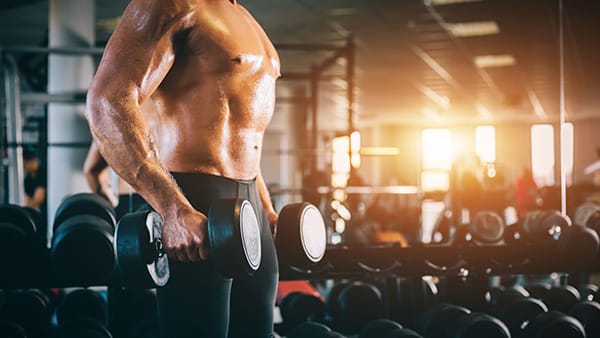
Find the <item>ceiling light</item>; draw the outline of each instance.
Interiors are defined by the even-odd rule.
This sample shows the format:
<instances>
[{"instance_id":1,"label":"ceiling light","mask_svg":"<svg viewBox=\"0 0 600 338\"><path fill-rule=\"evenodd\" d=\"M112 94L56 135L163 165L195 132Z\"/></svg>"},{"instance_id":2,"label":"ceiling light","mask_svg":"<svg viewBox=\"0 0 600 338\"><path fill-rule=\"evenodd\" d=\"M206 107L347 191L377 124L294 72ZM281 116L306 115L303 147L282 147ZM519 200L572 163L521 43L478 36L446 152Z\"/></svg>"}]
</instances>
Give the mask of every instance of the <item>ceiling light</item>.
<instances>
[{"instance_id":1,"label":"ceiling light","mask_svg":"<svg viewBox=\"0 0 600 338\"><path fill-rule=\"evenodd\" d=\"M425 4L428 5L442 5L455 4L464 3L475 2L479 2L482 0L424 0Z\"/></svg>"},{"instance_id":2,"label":"ceiling light","mask_svg":"<svg viewBox=\"0 0 600 338\"><path fill-rule=\"evenodd\" d=\"M514 65L516 63L515 59L512 55L508 54L504 54L500 55L488 55L478 56L474 58L474 62L477 67L484 68L510 66Z\"/></svg>"},{"instance_id":3,"label":"ceiling light","mask_svg":"<svg viewBox=\"0 0 600 338\"><path fill-rule=\"evenodd\" d=\"M500 30L498 24L494 21L479 21L475 22L451 23L446 24L445 27L454 37L468 37L481 36L497 34L501 31Z\"/></svg>"}]
</instances>

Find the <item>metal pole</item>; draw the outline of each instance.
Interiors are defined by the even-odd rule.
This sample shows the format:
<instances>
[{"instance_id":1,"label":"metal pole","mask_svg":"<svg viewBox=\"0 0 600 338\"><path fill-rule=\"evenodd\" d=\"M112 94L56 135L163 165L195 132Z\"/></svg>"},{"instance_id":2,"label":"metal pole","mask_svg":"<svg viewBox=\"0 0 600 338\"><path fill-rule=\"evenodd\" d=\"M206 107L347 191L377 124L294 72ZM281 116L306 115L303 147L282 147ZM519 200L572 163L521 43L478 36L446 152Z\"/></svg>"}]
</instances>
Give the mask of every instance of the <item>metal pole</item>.
<instances>
[{"instance_id":1,"label":"metal pole","mask_svg":"<svg viewBox=\"0 0 600 338\"><path fill-rule=\"evenodd\" d=\"M348 135L354 131L354 113L355 97L354 93L355 77L355 46L354 41L352 36L348 38L346 50L346 61L347 59L346 68L347 94L348 106Z\"/></svg>"},{"instance_id":2,"label":"metal pole","mask_svg":"<svg viewBox=\"0 0 600 338\"><path fill-rule=\"evenodd\" d=\"M75 55L102 55L105 49L101 47L53 47L25 46L5 46L3 49L5 52L17 54L17 53L52 54Z\"/></svg>"},{"instance_id":3,"label":"metal pole","mask_svg":"<svg viewBox=\"0 0 600 338\"><path fill-rule=\"evenodd\" d=\"M8 202L13 204L24 205L24 191L23 182L24 176L23 169L22 146L18 145L22 143L22 130L23 124L20 103L20 89L18 69L14 58L10 56L6 56L6 61L3 67L4 73L5 99L5 107L7 126L7 140L9 143L13 142L19 146L7 148L8 158Z\"/></svg>"},{"instance_id":4,"label":"metal pole","mask_svg":"<svg viewBox=\"0 0 600 338\"><path fill-rule=\"evenodd\" d=\"M566 184L566 162L565 149L566 141L565 136L566 110L565 103L564 60L564 43L563 0L559 0L559 53L560 75L560 154L560 178L561 200L561 211L563 215L567 215Z\"/></svg>"},{"instance_id":5,"label":"metal pole","mask_svg":"<svg viewBox=\"0 0 600 338\"><path fill-rule=\"evenodd\" d=\"M310 98L311 108L311 114L312 126L310 148L316 150L318 145L318 111L319 89L319 83L320 73L316 66L312 66L312 75L310 84L311 94ZM317 156L316 151L311 157L310 171L313 173L316 171L317 165Z\"/></svg>"}]
</instances>

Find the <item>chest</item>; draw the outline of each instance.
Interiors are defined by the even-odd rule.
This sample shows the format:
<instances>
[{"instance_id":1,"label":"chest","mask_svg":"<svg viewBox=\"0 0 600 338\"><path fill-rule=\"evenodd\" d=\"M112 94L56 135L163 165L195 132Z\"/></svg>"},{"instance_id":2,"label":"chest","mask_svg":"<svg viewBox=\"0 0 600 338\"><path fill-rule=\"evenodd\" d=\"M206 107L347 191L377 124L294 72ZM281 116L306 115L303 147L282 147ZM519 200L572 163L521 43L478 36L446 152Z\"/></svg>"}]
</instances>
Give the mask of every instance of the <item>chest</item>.
<instances>
[{"instance_id":1,"label":"chest","mask_svg":"<svg viewBox=\"0 0 600 338\"><path fill-rule=\"evenodd\" d=\"M237 71L265 72L277 77L279 73L279 58L275 49L260 25L242 8L213 8L195 13L194 19L196 24L187 32L183 48L189 49L187 54L192 62L196 62L206 71L224 72Z\"/></svg>"}]
</instances>

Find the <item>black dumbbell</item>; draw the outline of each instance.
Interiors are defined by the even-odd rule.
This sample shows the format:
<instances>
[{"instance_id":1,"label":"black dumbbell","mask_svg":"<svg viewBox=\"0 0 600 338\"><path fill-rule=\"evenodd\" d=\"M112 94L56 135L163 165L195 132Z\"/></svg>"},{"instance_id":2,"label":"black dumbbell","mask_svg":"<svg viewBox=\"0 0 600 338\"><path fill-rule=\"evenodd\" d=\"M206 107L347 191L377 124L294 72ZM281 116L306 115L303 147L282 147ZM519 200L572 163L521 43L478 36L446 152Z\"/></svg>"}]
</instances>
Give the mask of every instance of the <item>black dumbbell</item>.
<instances>
[{"instance_id":1,"label":"black dumbbell","mask_svg":"<svg viewBox=\"0 0 600 338\"><path fill-rule=\"evenodd\" d=\"M329 308L331 309L330 315L333 319L336 325L342 332L351 334L356 333L364 326L371 321L383 317L384 311L384 306L381 292L376 286L365 282L357 281L344 286L341 290L332 290L328 297ZM329 299L334 296L337 298Z\"/></svg>"},{"instance_id":2,"label":"black dumbbell","mask_svg":"<svg viewBox=\"0 0 600 338\"><path fill-rule=\"evenodd\" d=\"M416 332L412 330L404 328L398 328L391 331L386 335L381 338L424 338Z\"/></svg>"},{"instance_id":3,"label":"black dumbbell","mask_svg":"<svg viewBox=\"0 0 600 338\"><path fill-rule=\"evenodd\" d=\"M217 271L227 278L235 276L252 274L260 267L262 254L261 249L260 230L255 212L251 204L247 200L238 198L216 200L211 206L208 213L208 234L211 258ZM161 243L163 221L158 213L151 211L145 211L127 214L119 222L115 231L114 249L122 281L130 287L152 288L165 285L169 278L169 263Z\"/></svg>"},{"instance_id":4,"label":"black dumbbell","mask_svg":"<svg viewBox=\"0 0 600 338\"><path fill-rule=\"evenodd\" d=\"M501 243L504 237L505 226L504 221L496 212L487 210L489 211L481 211L476 213L469 225L467 234L465 234L465 239L467 242L471 242L476 245L489 245Z\"/></svg>"},{"instance_id":5,"label":"black dumbbell","mask_svg":"<svg viewBox=\"0 0 600 338\"><path fill-rule=\"evenodd\" d=\"M112 335L109 331L103 324L92 318L86 317L79 317L63 323L56 328L53 337L56 338L80 338L84 337L89 338L112 338Z\"/></svg>"},{"instance_id":6,"label":"black dumbbell","mask_svg":"<svg viewBox=\"0 0 600 338\"><path fill-rule=\"evenodd\" d=\"M386 337L387 334L396 329L402 328L402 325L396 322L389 319L380 318L370 322L361 329L359 336L359 338L381 338Z\"/></svg>"},{"instance_id":7,"label":"black dumbbell","mask_svg":"<svg viewBox=\"0 0 600 338\"><path fill-rule=\"evenodd\" d=\"M53 311L53 306L52 299L45 293L41 290L35 289L29 290L12 290L5 292L4 301L0 313L0 319L15 323L25 329L27 336L36 337L43 337L48 331L50 327L50 322Z\"/></svg>"},{"instance_id":8,"label":"black dumbbell","mask_svg":"<svg viewBox=\"0 0 600 338\"><path fill-rule=\"evenodd\" d=\"M15 205L0 205L0 258L0 263L4 272L0 276L3 286L6 283L19 285L20 281L31 275L37 269L33 266L39 266L48 255L44 255L46 251L45 243L40 236L38 232L39 224L34 212L26 208Z\"/></svg>"},{"instance_id":9,"label":"black dumbbell","mask_svg":"<svg viewBox=\"0 0 600 338\"><path fill-rule=\"evenodd\" d=\"M521 299L528 298L530 295L526 289L519 285L513 285L515 286L508 287L500 286L490 287L485 294L486 312L495 315L503 311L506 306L516 301Z\"/></svg>"},{"instance_id":10,"label":"black dumbbell","mask_svg":"<svg viewBox=\"0 0 600 338\"><path fill-rule=\"evenodd\" d=\"M52 240L51 253L56 274L66 281L88 285L103 284L109 281L115 269L115 261L112 243L115 221L114 211L108 202L99 195L83 193L70 196L63 200L56 213L53 226L55 231Z\"/></svg>"},{"instance_id":11,"label":"black dumbbell","mask_svg":"<svg viewBox=\"0 0 600 338\"><path fill-rule=\"evenodd\" d=\"M596 301L600 300L598 296L598 294L599 290L597 285L593 284L583 284L578 287L579 292L580 292L582 302L583 301Z\"/></svg>"},{"instance_id":12,"label":"black dumbbell","mask_svg":"<svg viewBox=\"0 0 600 338\"><path fill-rule=\"evenodd\" d=\"M0 320L0 337L7 338L27 338L27 334L24 328L18 324L16 323L4 320Z\"/></svg>"},{"instance_id":13,"label":"black dumbbell","mask_svg":"<svg viewBox=\"0 0 600 338\"><path fill-rule=\"evenodd\" d=\"M306 268L319 262L323 258L326 248L326 227L322 215L317 207L309 203L304 202L294 204L286 205L279 214L277 229L276 244L279 262L283 266L292 266L302 268Z\"/></svg>"},{"instance_id":14,"label":"black dumbbell","mask_svg":"<svg viewBox=\"0 0 600 338\"><path fill-rule=\"evenodd\" d=\"M321 337L325 334L332 331L329 327L324 324L316 322L308 321L300 324L295 327L289 332L287 333L286 338L306 338Z\"/></svg>"},{"instance_id":15,"label":"black dumbbell","mask_svg":"<svg viewBox=\"0 0 600 338\"><path fill-rule=\"evenodd\" d=\"M555 286L551 287L546 298L542 299L549 309L559 311L566 313L576 304L580 302L581 296L578 290L574 287L570 285L563 286Z\"/></svg>"},{"instance_id":16,"label":"black dumbbell","mask_svg":"<svg viewBox=\"0 0 600 338\"><path fill-rule=\"evenodd\" d=\"M578 320L559 311L550 311L538 315L524 327L523 337L546 338L585 338L586 336L584 327Z\"/></svg>"},{"instance_id":17,"label":"black dumbbell","mask_svg":"<svg viewBox=\"0 0 600 338\"><path fill-rule=\"evenodd\" d=\"M502 320L506 325L514 338L525 338L523 331L524 326L542 313L548 312L548 308L541 300L534 298L521 298L523 299L518 299L504 306L498 315L498 318Z\"/></svg>"},{"instance_id":18,"label":"black dumbbell","mask_svg":"<svg viewBox=\"0 0 600 338\"><path fill-rule=\"evenodd\" d=\"M571 308L568 314L578 320L584 327L587 337L600 337L600 304L596 302L592 301L584 301L577 304Z\"/></svg>"},{"instance_id":19,"label":"black dumbbell","mask_svg":"<svg viewBox=\"0 0 600 338\"><path fill-rule=\"evenodd\" d=\"M324 302L318 297L314 295L301 292L291 292L281 299L279 306L283 322L287 327L291 328L308 321L323 321L326 311Z\"/></svg>"},{"instance_id":20,"label":"black dumbbell","mask_svg":"<svg viewBox=\"0 0 600 338\"><path fill-rule=\"evenodd\" d=\"M433 337L440 338L444 336L445 330L453 324L456 320L456 319L462 315L469 314L470 310L464 307L446 303L441 303L433 306L426 310L422 315L418 326L419 328L419 332L425 337Z\"/></svg>"},{"instance_id":21,"label":"black dumbbell","mask_svg":"<svg viewBox=\"0 0 600 338\"><path fill-rule=\"evenodd\" d=\"M107 307L106 300L96 291L89 289L77 289L64 295L56 310L56 320L59 325L81 317L94 319L105 326L108 324L107 317Z\"/></svg>"}]
</instances>

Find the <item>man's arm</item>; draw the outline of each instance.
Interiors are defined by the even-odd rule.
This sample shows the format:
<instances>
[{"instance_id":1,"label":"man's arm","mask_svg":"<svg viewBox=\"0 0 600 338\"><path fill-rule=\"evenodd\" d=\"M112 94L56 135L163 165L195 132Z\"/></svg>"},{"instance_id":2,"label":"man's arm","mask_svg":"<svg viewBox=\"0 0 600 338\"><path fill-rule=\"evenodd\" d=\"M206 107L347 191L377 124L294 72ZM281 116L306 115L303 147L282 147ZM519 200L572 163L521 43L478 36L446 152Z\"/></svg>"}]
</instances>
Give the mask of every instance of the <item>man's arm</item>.
<instances>
[{"instance_id":1,"label":"man's arm","mask_svg":"<svg viewBox=\"0 0 600 338\"><path fill-rule=\"evenodd\" d=\"M273 235L274 236L276 235L277 229L278 214L276 212L273 207L271 199L270 194L265 183L260 169L256 180L258 192L264 209L270 224Z\"/></svg>"},{"instance_id":2,"label":"man's arm","mask_svg":"<svg viewBox=\"0 0 600 338\"><path fill-rule=\"evenodd\" d=\"M159 160L154 140L140 106L157 88L173 65L175 58L174 35L185 28L186 19L193 10L186 3L169 0L133 0L127 8L106 47L103 57L88 94L87 109L91 130L107 163L147 201L164 218L163 241L166 251L174 258L183 261L195 261L206 258L208 254L206 235L206 216L194 209Z\"/></svg>"},{"instance_id":3,"label":"man's arm","mask_svg":"<svg viewBox=\"0 0 600 338\"><path fill-rule=\"evenodd\" d=\"M91 191L105 198L115 207L118 203L118 198L111 185L108 170L108 165L106 161L99 151L96 141L93 141L85 160L83 171Z\"/></svg>"},{"instance_id":4,"label":"man's arm","mask_svg":"<svg viewBox=\"0 0 600 338\"><path fill-rule=\"evenodd\" d=\"M25 206L36 209L39 209L42 204L45 200L46 192L46 188L42 186L40 186L36 188L32 197L26 196L25 197Z\"/></svg>"}]
</instances>

